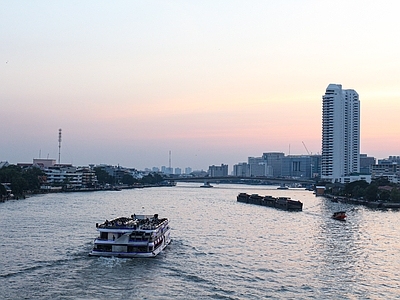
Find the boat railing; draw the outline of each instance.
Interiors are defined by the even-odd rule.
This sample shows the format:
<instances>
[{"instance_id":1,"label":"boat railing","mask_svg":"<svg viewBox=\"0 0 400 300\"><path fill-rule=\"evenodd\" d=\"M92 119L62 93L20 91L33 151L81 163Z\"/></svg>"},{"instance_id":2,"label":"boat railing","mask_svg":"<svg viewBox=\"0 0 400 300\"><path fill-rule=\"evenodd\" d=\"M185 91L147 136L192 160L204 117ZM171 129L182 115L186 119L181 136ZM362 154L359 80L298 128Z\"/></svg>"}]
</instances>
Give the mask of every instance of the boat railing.
<instances>
[{"instance_id":1,"label":"boat railing","mask_svg":"<svg viewBox=\"0 0 400 300\"><path fill-rule=\"evenodd\" d=\"M120 220L115 220L109 221L107 220L102 224L95 223L97 228L106 229L133 229L150 230L154 230L158 228L167 222L168 222L167 218L164 218L160 219L137 219L133 220L131 219L122 221Z\"/></svg>"}]
</instances>

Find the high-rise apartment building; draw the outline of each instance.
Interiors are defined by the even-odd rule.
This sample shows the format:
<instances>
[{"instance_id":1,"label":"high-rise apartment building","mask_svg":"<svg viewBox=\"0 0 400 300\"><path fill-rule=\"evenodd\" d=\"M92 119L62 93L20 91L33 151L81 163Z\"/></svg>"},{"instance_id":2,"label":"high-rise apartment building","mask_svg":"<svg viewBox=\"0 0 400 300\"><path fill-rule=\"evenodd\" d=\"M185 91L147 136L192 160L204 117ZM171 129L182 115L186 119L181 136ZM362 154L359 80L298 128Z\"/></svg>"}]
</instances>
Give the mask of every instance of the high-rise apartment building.
<instances>
[{"instance_id":1,"label":"high-rise apartment building","mask_svg":"<svg viewBox=\"0 0 400 300\"><path fill-rule=\"evenodd\" d=\"M216 165L209 166L209 168L208 173L210 177L215 177L228 176L228 165L221 164L221 166L214 166Z\"/></svg>"},{"instance_id":2,"label":"high-rise apartment building","mask_svg":"<svg viewBox=\"0 0 400 300\"><path fill-rule=\"evenodd\" d=\"M329 84L324 95L322 97L323 102L322 109L322 149L321 172L321 178L329 180L333 182L344 182L343 178L355 173L359 173L360 167L360 108L359 95L355 90L349 89L342 89L342 85L338 84Z\"/></svg>"}]
</instances>

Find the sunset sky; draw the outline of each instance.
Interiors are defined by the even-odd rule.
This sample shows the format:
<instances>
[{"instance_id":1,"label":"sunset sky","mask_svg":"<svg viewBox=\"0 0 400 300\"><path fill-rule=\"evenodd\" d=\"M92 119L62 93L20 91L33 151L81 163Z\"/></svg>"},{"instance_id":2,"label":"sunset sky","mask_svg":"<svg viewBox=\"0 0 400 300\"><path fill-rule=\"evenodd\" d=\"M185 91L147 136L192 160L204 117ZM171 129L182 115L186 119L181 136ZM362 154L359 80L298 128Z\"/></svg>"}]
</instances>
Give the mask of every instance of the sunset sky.
<instances>
[{"instance_id":1,"label":"sunset sky","mask_svg":"<svg viewBox=\"0 0 400 300\"><path fill-rule=\"evenodd\" d=\"M359 93L361 106L361 152L379 158L400 154L400 39L400 21L397 1L299 1L217 1L10 1L0 0L0 102L0 160L12 163L31 162L33 158L58 158L58 129L62 128L61 162L82 165L103 163L138 168L168 166L170 150L172 167L189 167L207 170L209 165L228 164L231 171L233 164L247 161L248 156L261 156L263 152L278 151L288 154L307 154L303 141L312 154L321 152L322 96L329 83L342 84L344 89L354 89Z\"/></svg>"}]
</instances>

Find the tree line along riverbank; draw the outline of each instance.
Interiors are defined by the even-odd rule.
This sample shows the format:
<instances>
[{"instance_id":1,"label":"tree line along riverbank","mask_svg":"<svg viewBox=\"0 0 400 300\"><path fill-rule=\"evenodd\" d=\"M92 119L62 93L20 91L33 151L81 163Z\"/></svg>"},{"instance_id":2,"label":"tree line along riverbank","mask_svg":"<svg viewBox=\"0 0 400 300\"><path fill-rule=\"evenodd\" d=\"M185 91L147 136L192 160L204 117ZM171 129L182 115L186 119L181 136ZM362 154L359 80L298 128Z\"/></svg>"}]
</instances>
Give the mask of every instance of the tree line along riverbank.
<instances>
[{"instance_id":1,"label":"tree line along riverbank","mask_svg":"<svg viewBox=\"0 0 400 300\"><path fill-rule=\"evenodd\" d=\"M334 202L339 202L363 205L372 208L400 208L400 185L395 183L390 182L387 178L379 177L381 178L373 179L371 183L362 180L349 183L344 185L342 184L327 184L324 196L328 197Z\"/></svg>"},{"instance_id":2,"label":"tree line along riverbank","mask_svg":"<svg viewBox=\"0 0 400 300\"><path fill-rule=\"evenodd\" d=\"M12 199L24 199L27 195L40 194L54 192L75 192L96 191L115 190L161 186L169 186L174 184L167 181L159 173L150 173L139 179L127 174L117 180L116 177L110 175L101 168L94 168L97 180L89 186L73 187L66 181L54 183L50 185L46 184L46 175L44 171L38 167L22 168L16 165L11 165L0 168L0 201Z\"/></svg>"}]
</instances>

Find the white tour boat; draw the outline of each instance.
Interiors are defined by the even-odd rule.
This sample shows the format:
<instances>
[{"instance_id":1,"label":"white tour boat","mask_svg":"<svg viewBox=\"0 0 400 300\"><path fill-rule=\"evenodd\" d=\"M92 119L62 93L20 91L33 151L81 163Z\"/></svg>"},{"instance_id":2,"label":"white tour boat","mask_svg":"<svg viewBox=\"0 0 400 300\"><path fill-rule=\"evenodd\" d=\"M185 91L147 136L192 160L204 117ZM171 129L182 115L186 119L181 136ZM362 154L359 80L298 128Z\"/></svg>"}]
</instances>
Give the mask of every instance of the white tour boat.
<instances>
[{"instance_id":1,"label":"white tour boat","mask_svg":"<svg viewBox=\"0 0 400 300\"><path fill-rule=\"evenodd\" d=\"M125 217L121 217L110 221L106 220L103 224L96 223L96 227L100 234L94 241L94 246L89 255L94 256L107 256L126 257L130 258L137 257L155 257L171 242L170 233L171 229L167 218L158 218L158 214L152 215L134 215L129 218Z\"/></svg>"}]
</instances>

